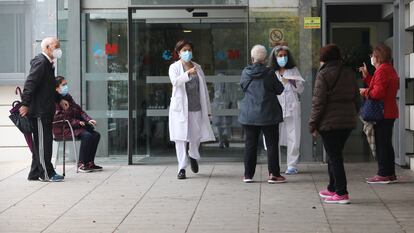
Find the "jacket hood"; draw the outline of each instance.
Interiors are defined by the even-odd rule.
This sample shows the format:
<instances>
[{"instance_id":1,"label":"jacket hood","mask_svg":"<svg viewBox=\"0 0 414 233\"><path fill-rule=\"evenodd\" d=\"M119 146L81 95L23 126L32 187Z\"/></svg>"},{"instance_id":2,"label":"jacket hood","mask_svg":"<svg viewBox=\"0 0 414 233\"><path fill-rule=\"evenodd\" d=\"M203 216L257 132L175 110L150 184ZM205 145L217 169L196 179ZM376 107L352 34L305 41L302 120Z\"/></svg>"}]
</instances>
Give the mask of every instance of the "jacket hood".
<instances>
[{"instance_id":1,"label":"jacket hood","mask_svg":"<svg viewBox=\"0 0 414 233\"><path fill-rule=\"evenodd\" d=\"M248 65L245 69L246 74L250 76L252 78L256 79L260 78L269 71L270 68L267 67L263 64L259 63L255 63L255 64Z\"/></svg>"}]
</instances>

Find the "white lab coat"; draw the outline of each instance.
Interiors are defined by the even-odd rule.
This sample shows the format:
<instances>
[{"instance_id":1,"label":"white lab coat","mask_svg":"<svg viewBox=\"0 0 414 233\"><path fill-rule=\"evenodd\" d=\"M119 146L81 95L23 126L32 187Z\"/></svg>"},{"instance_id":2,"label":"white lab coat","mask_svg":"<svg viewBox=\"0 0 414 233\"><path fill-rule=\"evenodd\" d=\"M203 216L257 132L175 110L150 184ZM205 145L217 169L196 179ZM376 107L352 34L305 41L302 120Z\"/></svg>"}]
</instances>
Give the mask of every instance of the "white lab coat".
<instances>
[{"instance_id":1,"label":"white lab coat","mask_svg":"<svg viewBox=\"0 0 414 233\"><path fill-rule=\"evenodd\" d=\"M278 95L278 99L283 111L283 118L285 118L291 116L299 115L300 117L300 103L298 95L302 93L304 89L304 86L302 81L296 81L296 87L295 87L290 83L283 83L282 81L282 77L279 72L280 71L276 71L276 74L280 82L282 82L283 86L284 86L284 90L282 94ZM302 78L300 73L298 69L295 67L294 68L285 70L283 76L284 77L288 79L289 79L289 76L298 77Z\"/></svg>"},{"instance_id":2,"label":"white lab coat","mask_svg":"<svg viewBox=\"0 0 414 233\"><path fill-rule=\"evenodd\" d=\"M188 102L185 83L191 80L185 71L180 60L170 65L169 71L169 75L173 88L169 111L169 125L170 141L189 141L188 134ZM215 137L210 123L209 114L211 114L211 107L204 73L201 68L201 66L194 62L192 62L196 68L199 80L201 112L200 131L200 142L215 141Z\"/></svg>"},{"instance_id":3,"label":"white lab coat","mask_svg":"<svg viewBox=\"0 0 414 233\"><path fill-rule=\"evenodd\" d=\"M282 145L287 146L287 163L288 167L295 167L298 162L299 158L300 141L301 133L301 114L300 103L298 94L302 93L304 89L303 81L296 81L296 87L289 83L283 83L282 81L282 77L278 71L275 72L278 78L284 85L284 90L281 95L278 95L278 99L283 111L283 117L284 121L279 125L280 135L279 144ZM301 75L298 69L295 67L291 69L285 70L283 77L289 79L289 76L298 78L302 79Z\"/></svg>"}]
</instances>

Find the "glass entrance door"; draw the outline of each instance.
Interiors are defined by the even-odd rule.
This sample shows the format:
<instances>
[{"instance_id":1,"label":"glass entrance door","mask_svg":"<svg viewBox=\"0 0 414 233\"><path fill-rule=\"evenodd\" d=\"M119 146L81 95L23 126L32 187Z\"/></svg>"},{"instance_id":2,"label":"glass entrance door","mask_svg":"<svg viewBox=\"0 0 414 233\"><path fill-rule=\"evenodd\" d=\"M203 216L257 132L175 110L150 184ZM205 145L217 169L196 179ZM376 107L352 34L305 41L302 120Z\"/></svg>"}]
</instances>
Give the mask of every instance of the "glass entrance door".
<instances>
[{"instance_id":1,"label":"glass entrance door","mask_svg":"<svg viewBox=\"0 0 414 233\"><path fill-rule=\"evenodd\" d=\"M194 44L193 60L200 65L205 73L211 102L212 112L211 121L216 138L216 142L203 143L200 148L202 156L233 156L242 157L244 144L242 127L237 120L239 103L243 95L239 85L241 71L246 66L248 57L247 29L248 19L248 9L244 7L230 8L209 8L201 9L195 8L182 9L178 8L160 9L129 9L129 136L128 145L129 163L137 163L149 157L164 156L175 156L175 144L169 141L168 118L168 111L172 88L168 75L169 66L180 58L174 50L176 42L182 39L190 39Z\"/></svg>"}]
</instances>

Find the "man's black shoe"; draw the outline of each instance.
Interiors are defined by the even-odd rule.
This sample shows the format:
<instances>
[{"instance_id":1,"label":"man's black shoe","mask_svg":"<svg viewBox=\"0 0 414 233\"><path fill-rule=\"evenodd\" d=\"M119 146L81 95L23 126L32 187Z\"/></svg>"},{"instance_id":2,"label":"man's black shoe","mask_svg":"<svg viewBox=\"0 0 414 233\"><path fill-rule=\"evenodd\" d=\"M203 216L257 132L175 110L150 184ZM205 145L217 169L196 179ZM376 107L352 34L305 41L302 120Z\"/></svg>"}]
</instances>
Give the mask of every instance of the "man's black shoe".
<instances>
[{"instance_id":1,"label":"man's black shoe","mask_svg":"<svg viewBox=\"0 0 414 233\"><path fill-rule=\"evenodd\" d=\"M224 141L224 146L227 148L229 148L229 141L227 140Z\"/></svg>"},{"instance_id":2,"label":"man's black shoe","mask_svg":"<svg viewBox=\"0 0 414 233\"><path fill-rule=\"evenodd\" d=\"M190 157L191 168L192 172L197 173L198 173L199 169L198 163L196 159Z\"/></svg>"},{"instance_id":3,"label":"man's black shoe","mask_svg":"<svg viewBox=\"0 0 414 233\"><path fill-rule=\"evenodd\" d=\"M29 176L28 181L40 181L40 178L38 177L30 177Z\"/></svg>"},{"instance_id":4,"label":"man's black shoe","mask_svg":"<svg viewBox=\"0 0 414 233\"><path fill-rule=\"evenodd\" d=\"M183 169L181 169L178 174L177 177L179 179L186 179L186 177L185 170Z\"/></svg>"}]
</instances>

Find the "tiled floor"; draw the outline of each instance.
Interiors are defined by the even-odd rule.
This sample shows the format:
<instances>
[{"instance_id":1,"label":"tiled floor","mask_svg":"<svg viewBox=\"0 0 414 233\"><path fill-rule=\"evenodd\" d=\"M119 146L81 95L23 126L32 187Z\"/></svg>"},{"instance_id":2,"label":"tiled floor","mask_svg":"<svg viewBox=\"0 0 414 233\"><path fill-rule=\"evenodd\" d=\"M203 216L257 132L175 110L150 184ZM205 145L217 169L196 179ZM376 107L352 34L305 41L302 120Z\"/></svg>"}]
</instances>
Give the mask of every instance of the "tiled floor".
<instances>
[{"instance_id":1,"label":"tiled floor","mask_svg":"<svg viewBox=\"0 0 414 233\"><path fill-rule=\"evenodd\" d=\"M30 182L26 180L29 161L11 162L2 161L0 165L0 232L156 232L191 232L214 233L237 232L374 232L414 232L414 173L409 170L397 169L401 183L389 185L369 185L364 182L364 178L374 174L376 169L376 163L346 164L351 201L351 205L331 205L322 203L316 192L325 187L327 180L327 167L323 164L300 164L301 173L293 176L287 176L288 182L284 184L267 184L267 164L258 164L253 184L242 183L243 163L237 162L206 162L201 164L199 174L188 172L189 180L176 180L176 164L166 164L129 166L116 164L104 164L104 171L86 174L80 173L76 174L73 167L68 167L65 182L57 183Z\"/></svg>"}]
</instances>

